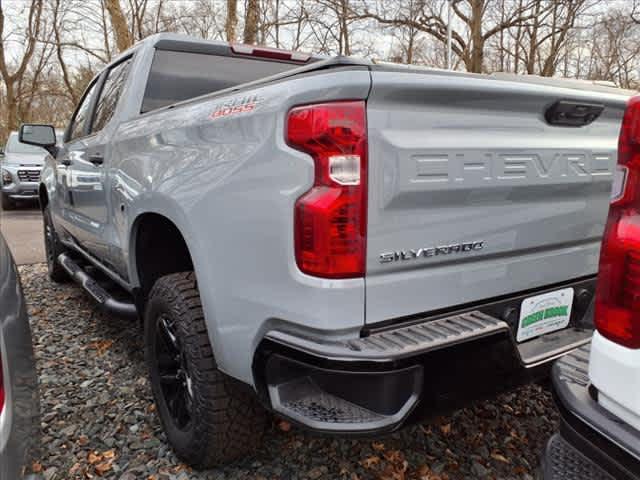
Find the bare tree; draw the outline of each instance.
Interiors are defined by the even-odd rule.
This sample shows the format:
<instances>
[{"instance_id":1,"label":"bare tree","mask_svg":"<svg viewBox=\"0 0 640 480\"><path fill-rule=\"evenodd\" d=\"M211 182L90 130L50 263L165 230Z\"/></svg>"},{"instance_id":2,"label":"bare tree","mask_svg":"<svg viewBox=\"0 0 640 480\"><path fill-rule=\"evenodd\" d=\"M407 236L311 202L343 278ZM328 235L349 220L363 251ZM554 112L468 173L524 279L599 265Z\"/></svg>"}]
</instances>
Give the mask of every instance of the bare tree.
<instances>
[{"instance_id":1,"label":"bare tree","mask_svg":"<svg viewBox=\"0 0 640 480\"><path fill-rule=\"evenodd\" d=\"M18 95L20 83L24 80L25 74L36 49L37 42L41 29L41 18L43 7L43 0L32 0L26 13L27 19L22 31L5 31L5 14L2 3L0 1L0 73L5 87L6 117L6 126L9 131L17 128L19 123L18 112ZM17 61L17 65L13 72L10 71L9 59L7 57L8 53L6 49L8 35L20 36L24 48Z\"/></svg>"},{"instance_id":2,"label":"bare tree","mask_svg":"<svg viewBox=\"0 0 640 480\"><path fill-rule=\"evenodd\" d=\"M237 13L237 0L227 0L227 14L225 27L226 37L227 42L235 42L236 38L236 29L238 20Z\"/></svg>"},{"instance_id":3,"label":"bare tree","mask_svg":"<svg viewBox=\"0 0 640 480\"><path fill-rule=\"evenodd\" d=\"M547 4L533 0L529 0L525 2L510 2L503 5L506 10L498 22L490 20L490 7L497 5L496 1L486 0L452 0L451 5L454 15L454 24L452 28L452 51L461 58L468 71L479 73L484 71L484 59L487 42L502 31L525 24L534 17L533 6L538 3ZM437 40L443 43L447 42L447 19L445 14L446 2L422 0L419 15L412 17L408 16L405 9L396 10L395 17L384 13L395 10L385 2L376 2L377 11L366 11L364 16L374 19L384 25L411 26L430 35Z\"/></svg>"},{"instance_id":4,"label":"bare tree","mask_svg":"<svg viewBox=\"0 0 640 480\"><path fill-rule=\"evenodd\" d=\"M127 22L124 12L118 0L104 0L106 8L109 14L115 37L116 44L119 51L121 52L129 48L133 43L132 37Z\"/></svg>"},{"instance_id":5,"label":"bare tree","mask_svg":"<svg viewBox=\"0 0 640 480\"><path fill-rule=\"evenodd\" d=\"M505 44L499 44L495 46L499 56L513 59L514 71L519 72L521 67L527 74L538 74L544 76L553 76L555 73L570 32L574 29L577 20L585 10L595 4L586 0L551 0L545 3L537 2L532 6L533 18L528 22L508 31L513 42L509 41ZM519 0L521 4L524 0Z\"/></svg>"},{"instance_id":6,"label":"bare tree","mask_svg":"<svg viewBox=\"0 0 640 480\"><path fill-rule=\"evenodd\" d=\"M640 26L625 10L613 9L600 18L592 28L594 41L590 42L589 59L586 75L589 79L611 81L624 88L635 88L639 87L637 74L638 70L637 60L640 54Z\"/></svg>"},{"instance_id":7,"label":"bare tree","mask_svg":"<svg viewBox=\"0 0 640 480\"><path fill-rule=\"evenodd\" d=\"M259 4L258 0L247 0L246 6L244 30L243 40L245 44L255 44L258 32L259 12Z\"/></svg>"},{"instance_id":8,"label":"bare tree","mask_svg":"<svg viewBox=\"0 0 640 480\"><path fill-rule=\"evenodd\" d=\"M56 57L62 74L62 81L71 100L75 104L78 100L78 96L76 91L73 87L70 72L64 54L64 44L62 38L62 24L64 21L65 13L63 10L62 0L53 0L51 5L52 9L52 24L55 46Z\"/></svg>"}]
</instances>

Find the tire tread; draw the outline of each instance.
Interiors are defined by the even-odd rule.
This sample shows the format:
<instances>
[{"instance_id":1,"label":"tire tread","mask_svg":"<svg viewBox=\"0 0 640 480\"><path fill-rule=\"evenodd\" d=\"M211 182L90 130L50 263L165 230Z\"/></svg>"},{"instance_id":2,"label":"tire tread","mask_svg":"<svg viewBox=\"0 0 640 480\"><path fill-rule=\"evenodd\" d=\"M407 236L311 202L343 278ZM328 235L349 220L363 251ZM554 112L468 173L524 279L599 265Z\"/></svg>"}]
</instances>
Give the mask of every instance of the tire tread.
<instances>
[{"instance_id":1,"label":"tire tread","mask_svg":"<svg viewBox=\"0 0 640 480\"><path fill-rule=\"evenodd\" d=\"M226 375L218 369L210 343L194 272L182 272L165 276L157 280L149 296L149 300L160 297L170 304L175 317L181 325L178 330L184 333L183 341L190 361L189 370L195 385L194 392L194 415L197 419L188 445L172 445L177 454L196 468L208 468L235 460L248 454L260 445L266 422L266 413L250 387ZM166 426L166 420L162 419Z\"/></svg>"}]
</instances>

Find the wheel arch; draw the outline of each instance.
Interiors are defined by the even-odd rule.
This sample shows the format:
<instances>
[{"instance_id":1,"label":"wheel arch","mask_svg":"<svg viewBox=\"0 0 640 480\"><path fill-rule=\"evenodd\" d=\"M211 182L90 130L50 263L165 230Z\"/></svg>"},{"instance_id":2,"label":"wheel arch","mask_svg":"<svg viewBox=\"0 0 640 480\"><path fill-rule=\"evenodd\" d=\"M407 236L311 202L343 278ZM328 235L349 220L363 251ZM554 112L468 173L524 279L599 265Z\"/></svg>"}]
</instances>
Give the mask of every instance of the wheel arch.
<instances>
[{"instance_id":1,"label":"wheel arch","mask_svg":"<svg viewBox=\"0 0 640 480\"><path fill-rule=\"evenodd\" d=\"M184 234L175 221L160 213L152 212L144 212L137 216L132 225L129 248L130 256L130 270L133 282L136 286L142 299L146 297L157 279L166 275L186 271L195 270L191 251Z\"/></svg>"}]
</instances>

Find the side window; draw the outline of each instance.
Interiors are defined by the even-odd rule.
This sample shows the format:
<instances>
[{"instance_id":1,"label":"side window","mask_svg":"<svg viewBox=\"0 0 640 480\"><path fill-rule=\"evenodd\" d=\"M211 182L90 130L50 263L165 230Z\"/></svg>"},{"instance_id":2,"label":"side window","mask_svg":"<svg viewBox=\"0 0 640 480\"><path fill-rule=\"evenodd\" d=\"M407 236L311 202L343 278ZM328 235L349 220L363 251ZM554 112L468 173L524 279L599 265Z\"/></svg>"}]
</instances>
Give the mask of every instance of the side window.
<instances>
[{"instance_id":1,"label":"side window","mask_svg":"<svg viewBox=\"0 0 640 480\"><path fill-rule=\"evenodd\" d=\"M91 130L91 134L102 130L112 117L116 107L130 67L131 59L128 59L112 68L108 73L105 81L97 104Z\"/></svg>"},{"instance_id":2,"label":"side window","mask_svg":"<svg viewBox=\"0 0 640 480\"><path fill-rule=\"evenodd\" d=\"M72 121L68 142L81 137L84 135L84 128L92 102L92 101L98 81L94 81L94 82L86 93L81 103L78 107Z\"/></svg>"}]
</instances>

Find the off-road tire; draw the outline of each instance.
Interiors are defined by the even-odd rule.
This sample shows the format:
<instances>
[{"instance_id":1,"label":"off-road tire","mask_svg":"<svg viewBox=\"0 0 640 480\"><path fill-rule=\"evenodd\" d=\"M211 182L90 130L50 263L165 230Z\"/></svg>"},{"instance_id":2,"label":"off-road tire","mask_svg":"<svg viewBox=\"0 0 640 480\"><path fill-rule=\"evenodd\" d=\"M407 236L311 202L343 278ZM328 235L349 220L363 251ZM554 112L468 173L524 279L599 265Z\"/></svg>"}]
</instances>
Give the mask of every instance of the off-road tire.
<instances>
[{"instance_id":1,"label":"off-road tire","mask_svg":"<svg viewBox=\"0 0 640 480\"><path fill-rule=\"evenodd\" d=\"M45 253L47 264L49 278L56 283L63 283L67 282L71 279L68 274L58 261L59 255L67 251L60 241L53 225L49 204L43 209L43 225L44 231Z\"/></svg>"},{"instance_id":2,"label":"off-road tire","mask_svg":"<svg viewBox=\"0 0 640 480\"><path fill-rule=\"evenodd\" d=\"M184 272L165 276L156 281L149 295L144 317L144 331L145 355L158 414L170 444L178 457L196 469L207 469L248 455L260 446L264 432L267 418L266 412L259 403L254 392L249 386L231 378L218 370L209 339L194 272ZM171 413L160 380L156 342L162 319L172 321L172 332L180 343L184 367L189 377L192 393L190 407L192 420L181 429Z\"/></svg>"},{"instance_id":3,"label":"off-road tire","mask_svg":"<svg viewBox=\"0 0 640 480\"><path fill-rule=\"evenodd\" d=\"M15 204L13 200L8 196L4 194L1 195L1 200L2 210L5 211L12 210L15 208Z\"/></svg>"}]
</instances>

